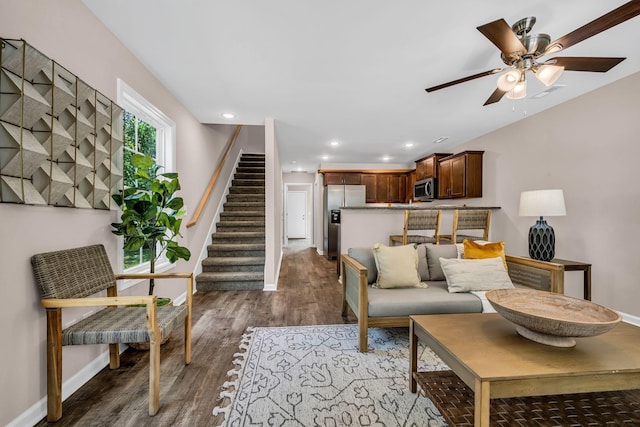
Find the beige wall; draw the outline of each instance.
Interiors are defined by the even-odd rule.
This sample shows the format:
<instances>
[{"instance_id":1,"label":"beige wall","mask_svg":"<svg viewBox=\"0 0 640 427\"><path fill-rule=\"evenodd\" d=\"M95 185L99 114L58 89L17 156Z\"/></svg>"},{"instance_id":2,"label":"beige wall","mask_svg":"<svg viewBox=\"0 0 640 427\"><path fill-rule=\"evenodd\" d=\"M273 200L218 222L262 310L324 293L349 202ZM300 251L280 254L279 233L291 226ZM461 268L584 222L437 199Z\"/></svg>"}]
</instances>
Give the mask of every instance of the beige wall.
<instances>
[{"instance_id":1,"label":"beige wall","mask_svg":"<svg viewBox=\"0 0 640 427\"><path fill-rule=\"evenodd\" d=\"M208 126L200 124L79 0L52 1L17 0L3 2L0 17L3 38L22 38L110 98L116 101L116 82L119 77L176 123L177 149L177 166L190 218L233 130L232 126ZM108 224L117 220L116 212L92 210L0 204L0 300L4 301L0 314L0 336L4 344L0 356L0 411L0 425L5 425L30 409L37 414L39 402L46 395L45 332L44 310L39 306L39 295L33 280L29 259L35 253L97 243L105 244L114 267L116 263L117 244ZM198 254L208 238L209 225L217 208L222 190L216 189L213 200L209 202L199 224L183 232L185 244L191 249L193 256L191 262L179 262L175 270L195 271L198 260ZM106 346L72 346L63 348L63 381L67 382L105 352ZM246 152L264 152L264 129L256 126L243 129L239 142L230 156L233 161L240 149ZM65 324L81 316L82 312L69 310L62 315ZM160 286L157 291L169 296L178 296L183 290ZM226 183L230 172L228 166L219 179ZM141 290L145 293L146 285L141 285L127 291Z\"/></svg>"},{"instance_id":2,"label":"beige wall","mask_svg":"<svg viewBox=\"0 0 640 427\"><path fill-rule=\"evenodd\" d=\"M526 255L528 230L537 218L517 216L520 191L559 188L564 190L567 216L546 218L556 233L556 257L593 263L593 301L633 315L640 316L640 269L635 242L640 241L640 187L637 183L638 160L640 155L640 72L628 77L549 110L527 118L456 148L456 152L464 150L484 150L484 198L468 200L468 205L493 204L503 207L492 216L492 238L505 240L508 253ZM580 273L566 273L571 293L580 295Z\"/></svg>"},{"instance_id":3,"label":"beige wall","mask_svg":"<svg viewBox=\"0 0 640 427\"><path fill-rule=\"evenodd\" d=\"M276 132L274 119L269 118L265 120L265 155L266 159L265 178L265 220L266 224L265 231L265 290L276 290L280 264L282 255L283 237L283 181L280 163L280 155Z\"/></svg>"}]
</instances>

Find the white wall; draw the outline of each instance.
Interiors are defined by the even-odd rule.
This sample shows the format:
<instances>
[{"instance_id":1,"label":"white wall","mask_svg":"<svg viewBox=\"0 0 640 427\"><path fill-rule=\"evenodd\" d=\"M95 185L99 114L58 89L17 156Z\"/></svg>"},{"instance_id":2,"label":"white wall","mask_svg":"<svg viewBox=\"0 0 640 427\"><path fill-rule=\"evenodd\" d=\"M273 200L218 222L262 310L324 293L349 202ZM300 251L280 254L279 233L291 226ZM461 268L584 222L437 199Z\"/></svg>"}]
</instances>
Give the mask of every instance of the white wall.
<instances>
[{"instance_id":1,"label":"white wall","mask_svg":"<svg viewBox=\"0 0 640 427\"><path fill-rule=\"evenodd\" d=\"M546 218L556 233L556 257L592 263L592 298L596 302L633 315L640 315L640 265L638 258L637 243L640 239L640 187L637 183L638 160L640 156L640 72L544 112L534 115L461 146L457 150L484 150L484 199L470 199L470 203L502 206L492 217L492 237L505 240L508 253L526 256L528 230L536 218L517 216L520 193L527 190L559 188L564 190L567 216ZM569 280L569 293L580 295L581 273L566 273L565 278Z\"/></svg>"},{"instance_id":2,"label":"white wall","mask_svg":"<svg viewBox=\"0 0 640 427\"><path fill-rule=\"evenodd\" d=\"M280 161L280 156L275 129L275 124L273 118L266 118L265 123L265 154L266 158L265 179L265 220L266 224L265 231L265 290L276 290L282 254L284 222L282 193L283 183Z\"/></svg>"},{"instance_id":3,"label":"white wall","mask_svg":"<svg viewBox=\"0 0 640 427\"><path fill-rule=\"evenodd\" d=\"M0 17L3 38L22 38L111 99L116 100L116 82L119 77L176 123L177 153L177 168L182 186L181 195L192 214L234 128L230 126L208 126L200 124L79 0L54 1L23 0L3 2ZM0 270L2 278L0 298L4 303L0 315L0 329L4 347L0 354L0 365L4 367L0 372L0 425L5 425L27 412L37 415L46 394L45 323L44 311L39 304L40 297L31 272L30 257L35 253L98 243L104 244L115 267L117 244L108 224L117 220L116 211L107 211L0 204ZM63 381L68 385L70 379L104 354L107 346L70 346L63 349ZM207 220L213 217L218 201L213 200L206 206L203 222L189 229L183 229L184 238L182 243L191 249L193 256L190 262L178 262L175 271L193 271L196 267L199 250L209 237ZM236 150L262 152L254 137L262 132L258 129L247 128ZM185 291L180 288L159 285L158 292L174 297ZM68 310L62 315L65 324L83 315L81 311ZM127 291L146 293L146 285L142 284ZM227 176L220 176L224 183Z\"/></svg>"}]
</instances>

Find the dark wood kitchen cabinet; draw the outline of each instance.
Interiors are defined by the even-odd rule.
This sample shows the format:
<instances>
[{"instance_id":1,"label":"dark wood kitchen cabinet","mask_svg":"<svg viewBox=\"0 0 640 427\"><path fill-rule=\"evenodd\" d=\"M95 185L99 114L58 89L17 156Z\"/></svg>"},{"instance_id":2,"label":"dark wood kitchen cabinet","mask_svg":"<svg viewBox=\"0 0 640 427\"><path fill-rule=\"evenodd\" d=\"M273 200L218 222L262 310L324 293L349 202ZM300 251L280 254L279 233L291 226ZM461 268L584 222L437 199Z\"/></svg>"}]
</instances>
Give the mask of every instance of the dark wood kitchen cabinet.
<instances>
[{"instance_id":1,"label":"dark wood kitchen cabinet","mask_svg":"<svg viewBox=\"0 0 640 427\"><path fill-rule=\"evenodd\" d=\"M376 177L376 202L381 203L401 203L405 202L406 196L406 174L378 174Z\"/></svg>"},{"instance_id":2,"label":"dark wood kitchen cabinet","mask_svg":"<svg viewBox=\"0 0 640 427\"><path fill-rule=\"evenodd\" d=\"M333 172L331 173L324 173L324 185L361 185L361 173L357 172Z\"/></svg>"},{"instance_id":3,"label":"dark wood kitchen cabinet","mask_svg":"<svg viewBox=\"0 0 640 427\"><path fill-rule=\"evenodd\" d=\"M407 199L407 173L396 174L382 173L363 173L361 176L361 184L366 186L366 203L404 203Z\"/></svg>"},{"instance_id":4,"label":"dark wood kitchen cabinet","mask_svg":"<svg viewBox=\"0 0 640 427\"><path fill-rule=\"evenodd\" d=\"M366 203L405 203L412 196L413 190L413 185L409 189L407 183L410 171L407 170L398 172L376 171L364 171L344 172L327 172L321 171L324 176L324 185L364 185L366 189Z\"/></svg>"},{"instance_id":5,"label":"dark wood kitchen cabinet","mask_svg":"<svg viewBox=\"0 0 640 427\"><path fill-rule=\"evenodd\" d=\"M435 153L428 156L418 160L416 160L416 173L415 180L418 181L429 178L434 177L438 177L438 162L440 159L453 155L450 153Z\"/></svg>"},{"instance_id":6,"label":"dark wood kitchen cabinet","mask_svg":"<svg viewBox=\"0 0 640 427\"><path fill-rule=\"evenodd\" d=\"M464 198L482 197L482 161L483 151L466 151L454 155L442 158L438 162L439 166L438 175L438 199Z\"/></svg>"},{"instance_id":7,"label":"dark wood kitchen cabinet","mask_svg":"<svg viewBox=\"0 0 640 427\"><path fill-rule=\"evenodd\" d=\"M376 174L370 173L372 174L367 174L363 173L361 176L361 185L365 185L366 191L366 203L375 203L377 200L377 185Z\"/></svg>"},{"instance_id":8,"label":"dark wood kitchen cabinet","mask_svg":"<svg viewBox=\"0 0 640 427\"><path fill-rule=\"evenodd\" d=\"M405 198L404 203L408 203L413 199L414 195L414 187L416 180L416 171L413 171L408 174L407 173L406 181L406 185Z\"/></svg>"}]
</instances>

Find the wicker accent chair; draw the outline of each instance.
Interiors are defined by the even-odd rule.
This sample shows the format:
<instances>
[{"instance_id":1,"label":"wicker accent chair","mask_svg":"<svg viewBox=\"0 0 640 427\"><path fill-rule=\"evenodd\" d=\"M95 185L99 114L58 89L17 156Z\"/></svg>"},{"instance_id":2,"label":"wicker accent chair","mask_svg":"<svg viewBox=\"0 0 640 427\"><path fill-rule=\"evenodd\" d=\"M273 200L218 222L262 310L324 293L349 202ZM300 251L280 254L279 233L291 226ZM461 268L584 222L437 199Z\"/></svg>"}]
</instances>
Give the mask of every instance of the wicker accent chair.
<instances>
[{"instance_id":1,"label":"wicker accent chair","mask_svg":"<svg viewBox=\"0 0 640 427\"><path fill-rule=\"evenodd\" d=\"M453 243L462 243L464 239L473 240L488 240L491 214L491 210L487 209L467 209L463 210L455 210L454 213L453 220L452 235L444 235L440 236L440 240L445 241L449 241ZM459 234L458 230L482 230L482 235Z\"/></svg>"},{"instance_id":2,"label":"wicker accent chair","mask_svg":"<svg viewBox=\"0 0 640 427\"><path fill-rule=\"evenodd\" d=\"M412 209L404 211L404 226L402 235L393 235L389 236L389 245L392 246L397 242L403 245L414 243L433 243L438 244L440 239L439 230L440 230L441 210L430 210ZM417 231L420 230L434 230L433 236L425 235L409 235L408 231Z\"/></svg>"},{"instance_id":3,"label":"wicker accent chair","mask_svg":"<svg viewBox=\"0 0 640 427\"><path fill-rule=\"evenodd\" d=\"M100 245L89 246L34 255L31 260L34 273L42 297L41 304L46 309L47 327L47 421L53 422L62 418L62 345L109 344L110 368L115 369L120 366L119 343L150 342L149 402L149 416L155 415L159 411L160 343L176 326L184 323L185 343L185 364L191 363L191 320L193 285L193 273L114 274L104 247ZM156 307L156 296L117 296L117 279L152 278L187 278L186 303L178 306ZM62 307L105 307L63 330L62 325ZM86 298L106 289L107 296ZM133 304L143 305L132 308Z\"/></svg>"}]
</instances>

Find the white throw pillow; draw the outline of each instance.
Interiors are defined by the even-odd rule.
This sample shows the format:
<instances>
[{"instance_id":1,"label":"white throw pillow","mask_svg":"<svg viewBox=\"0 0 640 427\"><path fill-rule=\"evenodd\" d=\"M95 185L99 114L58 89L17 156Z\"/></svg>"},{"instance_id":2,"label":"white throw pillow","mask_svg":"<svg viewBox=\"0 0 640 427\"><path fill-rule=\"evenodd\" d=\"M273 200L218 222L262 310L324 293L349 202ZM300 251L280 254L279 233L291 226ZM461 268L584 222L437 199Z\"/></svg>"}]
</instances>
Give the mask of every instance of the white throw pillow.
<instances>
[{"instance_id":1,"label":"white throw pillow","mask_svg":"<svg viewBox=\"0 0 640 427\"><path fill-rule=\"evenodd\" d=\"M373 286L379 288L427 287L427 285L421 283L421 279L418 273L418 252L415 244L400 246L395 246L389 247L379 243L372 247L378 273L376 282Z\"/></svg>"},{"instance_id":2,"label":"white throw pillow","mask_svg":"<svg viewBox=\"0 0 640 427\"><path fill-rule=\"evenodd\" d=\"M459 292L484 291L493 289L510 288L514 287L504 267L504 263L500 257L495 258L477 259L450 259L440 258L441 265L447 282L449 293Z\"/></svg>"}]
</instances>

